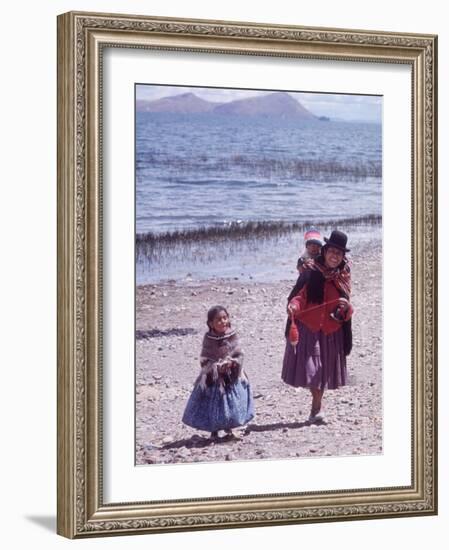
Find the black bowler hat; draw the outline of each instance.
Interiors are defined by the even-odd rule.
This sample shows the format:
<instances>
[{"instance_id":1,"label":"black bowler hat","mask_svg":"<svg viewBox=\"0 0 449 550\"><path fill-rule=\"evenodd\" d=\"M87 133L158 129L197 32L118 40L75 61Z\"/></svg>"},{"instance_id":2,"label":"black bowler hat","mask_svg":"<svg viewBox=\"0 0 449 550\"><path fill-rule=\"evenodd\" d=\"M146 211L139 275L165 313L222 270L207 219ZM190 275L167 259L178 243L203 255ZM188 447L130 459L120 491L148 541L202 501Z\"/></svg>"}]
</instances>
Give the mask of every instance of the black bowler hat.
<instances>
[{"instance_id":1,"label":"black bowler hat","mask_svg":"<svg viewBox=\"0 0 449 550\"><path fill-rule=\"evenodd\" d=\"M339 230L333 230L329 239L324 236L324 240L329 248L331 246L339 249L345 252L349 252L351 250L346 248L347 240L347 235Z\"/></svg>"}]
</instances>

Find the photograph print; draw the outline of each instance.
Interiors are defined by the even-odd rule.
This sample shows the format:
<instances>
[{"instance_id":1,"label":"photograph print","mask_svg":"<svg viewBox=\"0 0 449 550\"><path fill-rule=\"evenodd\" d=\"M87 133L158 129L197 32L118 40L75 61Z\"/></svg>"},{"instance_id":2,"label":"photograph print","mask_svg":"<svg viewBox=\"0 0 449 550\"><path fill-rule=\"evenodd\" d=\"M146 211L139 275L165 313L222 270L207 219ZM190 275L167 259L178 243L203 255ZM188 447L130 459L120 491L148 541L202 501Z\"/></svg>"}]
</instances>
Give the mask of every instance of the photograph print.
<instances>
[{"instance_id":1,"label":"photograph print","mask_svg":"<svg viewBox=\"0 0 449 550\"><path fill-rule=\"evenodd\" d=\"M382 97L318 91L257 90L141 84L135 86L136 337L135 390L135 463L141 465L378 455L383 453L382 290Z\"/></svg>"}]
</instances>

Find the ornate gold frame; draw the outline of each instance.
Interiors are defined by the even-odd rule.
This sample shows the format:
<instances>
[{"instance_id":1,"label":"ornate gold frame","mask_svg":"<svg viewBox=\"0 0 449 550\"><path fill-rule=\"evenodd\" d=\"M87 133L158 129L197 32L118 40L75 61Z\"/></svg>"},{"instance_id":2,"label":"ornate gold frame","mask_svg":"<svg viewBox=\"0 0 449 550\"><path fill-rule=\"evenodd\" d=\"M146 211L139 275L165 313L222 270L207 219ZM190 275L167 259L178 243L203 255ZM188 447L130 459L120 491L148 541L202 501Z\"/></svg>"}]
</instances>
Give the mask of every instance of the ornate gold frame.
<instances>
[{"instance_id":1,"label":"ornate gold frame","mask_svg":"<svg viewBox=\"0 0 449 550\"><path fill-rule=\"evenodd\" d=\"M58 533L71 538L106 535L287 524L295 523L437 514L436 368L437 364L436 170L437 36L209 21L71 12L58 17ZM104 46L245 54L408 64L412 69L412 120L413 124L412 213L413 225L411 274L413 278L412 314L412 485L405 487L263 496L212 498L202 500L143 503L104 504L102 498L102 385L102 275L101 82L101 59Z\"/></svg>"}]
</instances>

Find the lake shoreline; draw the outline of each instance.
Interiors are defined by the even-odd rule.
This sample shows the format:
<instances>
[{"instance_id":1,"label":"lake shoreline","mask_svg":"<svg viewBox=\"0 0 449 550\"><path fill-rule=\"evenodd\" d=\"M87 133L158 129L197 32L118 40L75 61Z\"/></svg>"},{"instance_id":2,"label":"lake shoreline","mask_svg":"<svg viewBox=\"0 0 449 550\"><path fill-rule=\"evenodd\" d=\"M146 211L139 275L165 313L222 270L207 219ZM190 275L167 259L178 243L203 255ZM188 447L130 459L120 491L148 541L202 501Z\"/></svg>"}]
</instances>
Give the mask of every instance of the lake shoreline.
<instances>
[{"instance_id":1,"label":"lake shoreline","mask_svg":"<svg viewBox=\"0 0 449 550\"><path fill-rule=\"evenodd\" d=\"M168 280L187 284L193 281L223 280L228 279L252 282L276 282L284 280L293 280L297 277L296 260L304 251L303 230L298 229L282 231L282 224L278 228L281 232L271 233L270 225L267 233L263 233L263 227L258 231L259 225L251 226L254 235L245 235L246 227L245 223L240 234L238 227L234 233L234 238L229 238L227 231L215 233L211 230L206 232L206 238L201 238L201 233L192 232L195 238L190 238L191 233L187 231L187 238L183 239L183 232L176 232L167 239L144 241L136 248L136 274L137 284L163 284ZM330 235L332 229L341 228L348 234L351 251L350 258L359 256L366 248L379 248L382 238L382 225L377 217L375 223L356 226L336 225L328 226L314 225L324 237ZM288 229L292 224L286 224Z\"/></svg>"}]
</instances>

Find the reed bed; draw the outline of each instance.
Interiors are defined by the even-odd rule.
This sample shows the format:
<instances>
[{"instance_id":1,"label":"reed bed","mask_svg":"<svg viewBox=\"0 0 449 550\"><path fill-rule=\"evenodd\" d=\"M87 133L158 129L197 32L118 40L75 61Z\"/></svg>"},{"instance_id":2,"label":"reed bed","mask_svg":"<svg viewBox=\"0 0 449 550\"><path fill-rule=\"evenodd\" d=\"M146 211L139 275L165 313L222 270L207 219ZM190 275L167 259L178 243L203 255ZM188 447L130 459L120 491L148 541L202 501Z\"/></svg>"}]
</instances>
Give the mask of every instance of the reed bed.
<instances>
[{"instance_id":1,"label":"reed bed","mask_svg":"<svg viewBox=\"0 0 449 550\"><path fill-rule=\"evenodd\" d=\"M186 172L203 173L219 173L237 170L241 173L249 174L255 177L284 177L318 178L325 179L342 177L356 179L370 177L382 177L382 165L380 161L358 162L355 158L348 162L344 162L333 159L328 160L318 159L285 159L263 157L255 158L250 156L236 155L221 158L209 157L205 154L195 158L189 158L177 156L151 153L140 154L137 163L137 168L151 166L155 168L177 172L181 174Z\"/></svg>"},{"instance_id":2,"label":"reed bed","mask_svg":"<svg viewBox=\"0 0 449 550\"><path fill-rule=\"evenodd\" d=\"M216 247L220 247L220 252L226 254L225 248L231 248L235 250L236 247L260 244L270 240L275 240L286 235L294 233L302 233L313 225L323 233L336 228L347 230L361 227L378 226L382 225L382 216L373 214L357 217L326 221L317 223L311 220L300 222L266 221L231 222L225 225L197 228L161 233L148 232L136 235L136 261L157 262L165 257L174 256L181 258L187 255L195 255L202 256L207 248L213 245L216 253Z\"/></svg>"}]
</instances>

